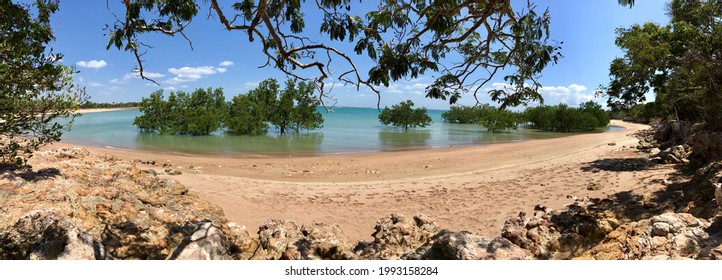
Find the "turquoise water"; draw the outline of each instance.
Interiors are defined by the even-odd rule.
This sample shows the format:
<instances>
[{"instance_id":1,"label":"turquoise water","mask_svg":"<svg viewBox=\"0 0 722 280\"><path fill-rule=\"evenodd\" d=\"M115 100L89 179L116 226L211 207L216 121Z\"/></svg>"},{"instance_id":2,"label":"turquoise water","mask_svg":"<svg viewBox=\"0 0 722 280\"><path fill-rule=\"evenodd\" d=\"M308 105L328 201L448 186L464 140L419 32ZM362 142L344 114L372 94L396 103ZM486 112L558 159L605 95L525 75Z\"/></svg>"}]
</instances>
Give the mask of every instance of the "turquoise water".
<instances>
[{"instance_id":1,"label":"turquoise water","mask_svg":"<svg viewBox=\"0 0 722 280\"><path fill-rule=\"evenodd\" d=\"M271 128L266 135L257 136L235 135L218 132L208 136L191 136L163 135L142 133L132 125L133 119L141 113L137 109L89 113L77 118L71 130L63 135L62 142L81 145L110 148L134 149L193 154L258 155L302 155L373 152L456 146L461 145L486 144L566 136L570 134L552 133L526 129L497 134L487 133L481 126L444 123L440 115L445 111L437 110L428 110L433 122L430 126L407 130L386 126L378 122L378 111L374 108L334 108L333 112L322 112L325 120L323 128L299 134L280 135L276 129Z\"/></svg>"}]
</instances>

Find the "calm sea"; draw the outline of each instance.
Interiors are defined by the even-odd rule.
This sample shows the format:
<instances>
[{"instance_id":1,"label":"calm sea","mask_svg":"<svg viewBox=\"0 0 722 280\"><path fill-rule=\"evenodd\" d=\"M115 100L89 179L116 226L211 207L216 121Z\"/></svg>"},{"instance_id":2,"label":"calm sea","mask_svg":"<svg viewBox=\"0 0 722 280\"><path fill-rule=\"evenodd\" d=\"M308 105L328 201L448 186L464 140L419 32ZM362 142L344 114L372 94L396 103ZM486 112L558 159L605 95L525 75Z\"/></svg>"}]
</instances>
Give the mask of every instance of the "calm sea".
<instances>
[{"instance_id":1,"label":"calm sea","mask_svg":"<svg viewBox=\"0 0 722 280\"><path fill-rule=\"evenodd\" d=\"M297 134L280 135L276 129L271 128L266 135L255 136L235 135L218 132L208 136L191 136L163 135L142 133L132 125L133 119L141 113L137 109L90 113L86 113L76 119L71 131L64 133L62 142L97 147L148 150L177 153L241 155L301 155L355 153L431 148L478 144L485 144L557 137L570 135L525 129L495 134L487 133L482 126L474 125L445 123L441 117L442 110L428 110L434 123L424 128L417 128L406 130L383 125L378 122L378 111L374 108L334 108L333 112L322 112L325 120L323 128Z\"/></svg>"}]
</instances>

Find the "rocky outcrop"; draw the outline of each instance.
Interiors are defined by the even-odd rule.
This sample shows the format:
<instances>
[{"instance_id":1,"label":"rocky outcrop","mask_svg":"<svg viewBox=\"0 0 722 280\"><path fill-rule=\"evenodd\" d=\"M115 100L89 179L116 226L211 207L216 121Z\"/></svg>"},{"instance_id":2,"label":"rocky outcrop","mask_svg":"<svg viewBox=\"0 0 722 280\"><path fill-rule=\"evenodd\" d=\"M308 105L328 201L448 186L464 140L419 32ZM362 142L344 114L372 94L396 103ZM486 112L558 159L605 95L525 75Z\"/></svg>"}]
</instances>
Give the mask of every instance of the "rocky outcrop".
<instances>
[{"instance_id":1,"label":"rocky outcrop","mask_svg":"<svg viewBox=\"0 0 722 280\"><path fill-rule=\"evenodd\" d=\"M586 250L601 240L610 232L620 225L612 208L604 206L602 211L596 207L609 202L600 200L580 200L560 211L554 211L546 207L540 206L536 207L531 217L527 218L525 213L521 212L518 217L507 220L502 229L501 236L522 248L529 250L536 259L564 259L582 254Z\"/></svg>"},{"instance_id":2,"label":"rocky outcrop","mask_svg":"<svg viewBox=\"0 0 722 280\"><path fill-rule=\"evenodd\" d=\"M687 139L689 144L695 148L694 156L704 163L722 159L722 131L713 131L705 130L703 125L696 125L691 136Z\"/></svg>"},{"instance_id":3,"label":"rocky outcrop","mask_svg":"<svg viewBox=\"0 0 722 280\"><path fill-rule=\"evenodd\" d=\"M698 219L688 213L665 213L651 218L625 224L621 226L606 236L603 242L584 253L579 259L631 260L646 259L650 260L671 259L686 259L695 258L701 250L714 242L705 230L710 225L707 221Z\"/></svg>"},{"instance_id":4,"label":"rocky outcrop","mask_svg":"<svg viewBox=\"0 0 722 280\"><path fill-rule=\"evenodd\" d=\"M360 242L353 250L364 259L398 259L407 252L412 251L429 241L439 230L438 226L434 220L422 214L416 215L411 220L400 214L393 214L376 222L375 231L372 235L374 238L374 242Z\"/></svg>"},{"instance_id":5,"label":"rocky outcrop","mask_svg":"<svg viewBox=\"0 0 722 280\"><path fill-rule=\"evenodd\" d=\"M68 244L92 244L93 249L103 258L126 259L167 259L187 237L193 236L200 222L209 221L226 236L233 232L220 209L201 199L176 181L160 179L154 175L143 172L132 163L107 155L97 155L80 148L71 148L36 153L34 159L35 172L25 172L17 170L5 170L0 175L0 234L3 238L1 258L59 258L68 254L58 254L57 244L44 243L43 238L49 234L66 237ZM236 228L236 236L227 239L226 248L232 259L253 256L253 247ZM39 246L49 248L47 253L31 253L41 250L17 248L35 248ZM90 258L75 254L75 258ZM36 216L45 218L27 218Z\"/></svg>"},{"instance_id":6,"label":"rocky outcrop","mask_svg":"<svg viewBox=\"0 0 722 280\"><path fill-rule=\"evenodd\" d=\"M0 259L63 260L81 260L110 259L104 247L99 240L71 224L68 217L56 213L51 210L38 210L26 214L19 218L15 224L0 233Z\"/></svg>"},{"instance_id":7,"label":"rocky outcrop","mask_svg":"<svg viewBox=\"0 0 722 280\"><path fill-rule=\"evenodd\" d=\"M215 226L209 221L205 221L198 224L194 232L183 240L168 257L168 259L177 260L229 260L233 259L228 250L227 238L221 229Z\"/></svg>"},{"instance_id":8,"label":"rocky outcrop","mask_svg":"<svg viewBox=\"0 0 722 280\"><path fill-rule=\"evenodd\" d=\"M325 259L334 260L355 259L357 256L350 251L351 246L345 234L338 226L319 223L299 226L293 221L269 220L259 227L258 233L261 246L265 251L268 259L300 260L305 259Z\"/></svg>"},{"instance_id":9,"label":"rocky outcrop","mask_svg":"<svg viewBox=\"0 0 722 280\"><path fill-rule=\"evenodd\" d=\"M447 230L443 230L434 236L426 243L413 252L405 254L402 258L413 260L523 260L532 258L528 251L521 248L507 239L499 237L493 239L489 239L465 231L459 232L452 232Z\"/></svg>"}]
</instances>

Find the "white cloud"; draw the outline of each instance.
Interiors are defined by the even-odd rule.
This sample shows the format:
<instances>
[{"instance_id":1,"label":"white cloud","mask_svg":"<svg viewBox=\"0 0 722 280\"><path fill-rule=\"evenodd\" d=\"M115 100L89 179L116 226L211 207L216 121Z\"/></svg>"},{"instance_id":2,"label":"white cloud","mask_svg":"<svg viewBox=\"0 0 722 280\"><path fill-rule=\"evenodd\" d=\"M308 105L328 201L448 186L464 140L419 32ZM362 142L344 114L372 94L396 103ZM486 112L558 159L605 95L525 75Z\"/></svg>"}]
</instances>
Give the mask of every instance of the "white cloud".
<instances>
[{"instance_id":1,"label":"white cloud","mask_svg":"<svg viewBox=\"0 0 722 280\"><path fill-rule=\"evenodd\" d=\"M582 85L574 84L567 86L544 86L539 89L539 91L545 99L545 103L549 105L563 103L575 107L582 103L595 99L594 92L587 92L587 87ZM595 100L597 103L604 104L601 100Z\"/></svg>"},{"instance_id":2,"label":"white cloud","mask_svg":"<svg viewBox=\"0 0 722 280\"><path fill-rule=\"evenodd\" d=\"M233 65L235 64L231 61L227 61L227 60L222 62L218 65L221 67L228 67Z\"/></svg>"},{"instance_id":3,"label":"white cloud","mask_svg":"<svg viewBox=\"0 0 722 280\"><path fill-rule=\"evenodd\" d=\"M586 91L587 89L588 88L582 85L573 84L569 86L569 89L574 90L572 91L579 92Z\"/></svg>"},{"instance_id":4,"label":"white cloud","mask_svg":"<svg viewBox=\"0 0 722 280\"><path fill-rule=\"evenodd\" d=\"M89 61L79 61L75 64L79 66L79 67L90 68L98 69L107 66L107 63L103 60L98 61L96 60L91 60Z\"/></svg>"},{"instance_id":5,"label":"white cloud","mask_svg":"<svg viewBox=\"0 0 722 280\"><path fill-rule=\"evenodd\" d=\"M164 88L167 90L169 90L173 91L177 90L175 87L171 86L169 87Z\"/></svg>"},{"instance_id":6,"label":"white cloud","mask_svg":"<svg viewBox=\"0 0 722 280\"><path fill-rule=\"evenodd\" d=\"M429 85L425 84L416 82L406 82L398 81L389 85L390 86L385 88L381 91L392 93L410 93L419 95L424 93L426 88Z\"/></svg>"},{"instance_id":7,"label":"white cloud","mask_svg":"<svg viewBox=\"0 0 722 280\"><path fill-rule=\"evenodd\" d=\"M88 85L88 86L93 87L102 87L103 85L103 84L96 82L90 82Z\"/></svg>"},{"instance_id":8,"label":"white cloud","mask_svg":"<svg viewBox=\"0 0 722 280\"><path fill-rule=\"evenodd\" d=\"M247 82L244 84L245 88L250 89L258 87L258 86L260 82Z\"/></svg>"},{"instance_id":9,"label":"white cloud","mask_svg":"<svg viewBox=\"0 0 722 280\"><path fill-rule=\"evenodd\" d=\"M120 84L123 82L116 78L113 79L112 78L109 82L113 84Z\"/></svg>"},{"instance_id":10,"label":"white cloud","mask_svg":"<svg viewBox=\"0 0 722 280\"><path fill-rule=\"evenodd\" d=\"M604 106L605 103L603 99L596 98L593 91L589 91L586 86L577 84L572 84L568 86L543 86L538 89L544 99L544 103L548 105L554 105L562 103L575 107L584 102L592 100ZM511 90L511 86L506 83L496 82L498 83L492 83L490 87L485 87L478 92L484 93L494 89L504 89ZM528 106L537 106L539 102L531 102Z\"/></svg>"},{"instance_id":11,"label":"white cloud","mask_svg":"<svg viewBox=\"0 0 722 280\"><path fill-rule=\"evenodd\" d=\"M164 74L145 71L144 70L143 75L143 76L147 78L154 79L161 78L167 76ZM131 73L127 73L123 76L123 80L128 80L132 78L140 78L140 73L137 71L135 71Z\"/></svg>"},{"instance_id":12,"label":"white cloud","mask_svg":"<svg viewBox=\"0 0 722 280\"><path fill-rule=\"evenodd\" d=\"M167 83L174 84L197 81L205 76L226 72L226 68L218 68L211 66L202 66L198 67L191 67L171 68L167 71L177 76L172 78L165 81Z\"/></svg>"}]
</instances>

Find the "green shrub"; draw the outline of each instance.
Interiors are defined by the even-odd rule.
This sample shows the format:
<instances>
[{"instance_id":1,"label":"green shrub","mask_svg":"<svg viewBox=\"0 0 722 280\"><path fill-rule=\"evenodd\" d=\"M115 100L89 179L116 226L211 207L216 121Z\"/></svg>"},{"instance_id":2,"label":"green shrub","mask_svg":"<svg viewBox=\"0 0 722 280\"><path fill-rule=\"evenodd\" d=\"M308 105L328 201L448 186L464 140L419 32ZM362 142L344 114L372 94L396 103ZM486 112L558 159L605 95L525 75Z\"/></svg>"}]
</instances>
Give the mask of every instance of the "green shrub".
<instances>
[{"instance_id":1,"label":"green shrub","mask_svg":"<svg viewBox=\"0 0 722 280\"><path fill-rule=\"evenodd\" d=\"M406 129L417 126L424 127L428 125L432 122L431 118L428 116L426 108L422 107L423 108L411 109L415 105L411 100L407 100L391 107L392 108L385 107L378 116L381 123L388 126L390 124L397 127L403 127Z\"/></svg>"}]
</instances>

